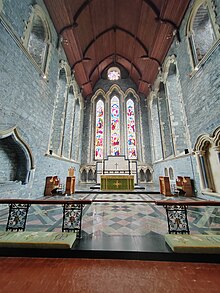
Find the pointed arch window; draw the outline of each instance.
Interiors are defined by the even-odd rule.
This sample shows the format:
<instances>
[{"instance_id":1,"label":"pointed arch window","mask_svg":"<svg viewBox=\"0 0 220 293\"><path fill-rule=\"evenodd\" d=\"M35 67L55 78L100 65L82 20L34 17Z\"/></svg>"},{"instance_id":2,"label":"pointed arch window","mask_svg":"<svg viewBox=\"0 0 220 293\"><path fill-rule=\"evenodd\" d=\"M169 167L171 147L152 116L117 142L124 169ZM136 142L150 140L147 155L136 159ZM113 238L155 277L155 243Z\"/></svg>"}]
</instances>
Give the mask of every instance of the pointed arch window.
<instances>
[{"instance_id":1,"label":"pointed arch window","mask_svg":"<svg viewBox=\"0 0 220 293\"><path fill-rule=\"evenodd\" d=\"M136 136L135 121L134 106L134 102L130 99L129 99L126 104L127 116L127 142L128 158L131 159L135 159L137 158L136 143Z\"/></svg>"},{"instance_id":2,"label":"pointed arch window","mask_svg":"<svg viewBox=\"0 0 220 293\"><path fill-rule=\"evenodd\" d=\"M196 0L189 20L188 27L188 32L189 42L193 60L194 66L196 66L201 60L206 59L205 57L209 53L211 49L219 38L219 32L216 23L215 17L215 12L213 8L212 1L210 0Z\"/></svg>"},{"instance_id":3,"label":"pointed arch window","mask_svg":"<svg viewBox=\"0 0 220 293\"><path fill-rule=\"evenodd\" d=\"M102 100L99 100L96 105L96 128L95 147L95 159L103 159L103 151L104 143L103 145L104 137L104 104Z\"/></svg>"},{"instance_id":4,"label":"pointed arch window","mask_svg":"<svg viewBox=\"0 0 220 293\"><path fill-rule=\"evenodd\" d=\"M117 156L120 155L120 111L119 100L117 96L113 96L113 97L111 100L111 155Z\"/></svg>"},{"instance_id":5,"label":"pointed arch window","mask_svg":"<svg viewBox=\"0 0 220 293\"><path fill-rule=\"evenodd\" d=\"M45 72L46 66L46 61L48 53L49 46L49 42L48 37L49 39L49 33L42 19L39 15L34 15L32 26L28 43L28 50L30 54L33 58L39 67Z\"/></svg>"}]
</instances>

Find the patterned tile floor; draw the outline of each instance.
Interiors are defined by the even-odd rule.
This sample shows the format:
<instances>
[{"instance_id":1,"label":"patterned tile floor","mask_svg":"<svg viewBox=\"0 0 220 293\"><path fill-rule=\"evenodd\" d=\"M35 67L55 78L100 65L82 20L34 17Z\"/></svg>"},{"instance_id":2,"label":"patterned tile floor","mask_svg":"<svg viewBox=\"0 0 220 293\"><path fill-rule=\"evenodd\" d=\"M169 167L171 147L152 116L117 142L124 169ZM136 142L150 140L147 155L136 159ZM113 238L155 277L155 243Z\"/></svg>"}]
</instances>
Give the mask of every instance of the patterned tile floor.
<instances>
[{"instance_id":1,"label":"patterned tile floor","mask_svg":"<svg viewBox=\"0 0 220 293\"><path fill-rule=\"evenodd\" d=\"M93 237L97 237L101 235L114 236L144 236L152 232L158 234L162 235L167 233L167 227L166 214L164 208L151 203L102 202L102 203L97 202L84 208L83 215L82 228L83 232ZM28 214L26 231L60 231L62 226L62 208L59 206L41 205L32 205ZM220 208L212 207L189 207L188 212L188 219L191 233L216 234L220 234ZM154 200L165 199L163 195L157 194L136 193L130 194L110 194L85 192L73 195L80 199L117 200L146 200L150 201ZM0 231L5 230L8 214L8 208L4 208L0 210ZM185 200L186 198L177 197L178 200Z\"/></svg>"}]
</instances>

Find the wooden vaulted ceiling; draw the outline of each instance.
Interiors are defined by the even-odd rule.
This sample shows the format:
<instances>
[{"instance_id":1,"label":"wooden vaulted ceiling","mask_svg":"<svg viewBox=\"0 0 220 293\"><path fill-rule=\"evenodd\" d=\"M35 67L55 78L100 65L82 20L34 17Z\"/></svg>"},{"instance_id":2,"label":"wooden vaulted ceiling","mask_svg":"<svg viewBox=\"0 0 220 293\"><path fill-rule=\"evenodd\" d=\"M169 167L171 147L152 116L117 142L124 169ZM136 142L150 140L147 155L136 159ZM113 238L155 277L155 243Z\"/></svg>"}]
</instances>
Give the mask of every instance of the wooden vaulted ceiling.
<instances>
[{"instance_id":1,"label":"wooden vaulted ceiling","mask_svg":"<svg viewBox=\"0 0 220 293\"><path fill-rule=\"evenodd\" d=\"M151 86L156 78L160 67L167 53L175 35L178 39L178 29L190 0L44 0L46 6L48 10L60 39L61 40L69 62L75 73L76 80L83 91L84 97L92 94L94 86L101 76L102 71L112 64L119 64L126 68L130 77L136 84L139 92L148 95Z\"/></svg>"}]
</instances>

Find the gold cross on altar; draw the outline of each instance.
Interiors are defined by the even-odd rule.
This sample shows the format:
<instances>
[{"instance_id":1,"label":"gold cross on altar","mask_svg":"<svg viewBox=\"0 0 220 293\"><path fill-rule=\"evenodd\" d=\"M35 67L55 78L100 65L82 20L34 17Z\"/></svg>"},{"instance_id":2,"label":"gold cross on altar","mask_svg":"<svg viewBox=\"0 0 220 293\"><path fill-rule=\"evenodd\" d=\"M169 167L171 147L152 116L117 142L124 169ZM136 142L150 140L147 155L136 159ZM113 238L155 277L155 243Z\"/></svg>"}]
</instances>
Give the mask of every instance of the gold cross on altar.
<instances>
[{"instance_id":1,"label":"gold cross on altar","mask_svg":"<svg viewBox=\"0 0 220 293\"><path fill-rule=\"evenodd\" d=\"M118 179L113 185L117 187L117 188L122 184L120 183L119 183Z\"/></svg>"}]
</instances>

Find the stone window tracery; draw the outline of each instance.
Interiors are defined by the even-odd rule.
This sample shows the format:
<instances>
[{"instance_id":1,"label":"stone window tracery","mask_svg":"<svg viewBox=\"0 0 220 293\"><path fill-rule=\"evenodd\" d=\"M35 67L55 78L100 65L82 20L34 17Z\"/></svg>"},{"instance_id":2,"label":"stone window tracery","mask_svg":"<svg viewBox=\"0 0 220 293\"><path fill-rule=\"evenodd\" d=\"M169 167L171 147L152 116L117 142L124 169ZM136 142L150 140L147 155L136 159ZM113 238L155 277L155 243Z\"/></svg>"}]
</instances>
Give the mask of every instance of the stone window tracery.
<instances>
[{"instance_id":1,"label":"stone window tracery","mask_svg":"<svg viewBox=\"0 0 220 293\"><path fill-rule=\"evenodd\" d=\"M137 158L136 143L136 132L135 121L134 106L134 102L130 99L129 99L126 104L127 106L127 140L128 154L128 158L131 159L135 159Z\"/></svg>"},{"instance_id":2,"label":"stone window tracery","mask_svg":"<svg viewBox=\"0 0 220 293\"><path fill-rule=\"evenodd\" d=\"M32 8L32 12L27 24L26 28L24 32L23 40L23 44L29 53L32 59L33 64L42 71L43 75L42 76L46 79L48 72L48 67L51 55L50 52L51 42L51 35L49 27L47 18L43 10L40 6L36 4Z\"/></svg>"},{"instance_id":3,"label":"stone window tracery","mask_svg":"<svg viewBox=\"0 0 220 293\"><path fill-rule=\"evenodd\" d=\"M93 135L92 144L93 144L91 156L92 160L101 160L109 155L115 156L124 155L129 159L136 160L138 159L139 153L137 146L140 142L139 141L138 131L140 122L137 113L139 105L137 101L138 97L133 89L129 89L124 93L118 85L113 85L107 93L101 90L96 93L92 99L94 100L94 105L91 118L94 122L92 128Z\"/></svg>"},{"instance_id":4,"label":"stone window tracery","mask_svg":"<svg viewBox=\"0 0 220 293\"><path fill-rule=\"evenodd\" d=\"M96 105L96 129L95 148L95 159L103 159L104 133L104 104L102 100L99 100Z\"/></svg>"},{"instance_id":5,"label":"stone window tracery","mask_svg":"<svg viewBox=\"0 0 220 293\"><path fill-rule=\"evenodd\" d=\"M215 193L220 195L219 167L220 161L219 159L220 155L220 126L213 133L213 135L206 134L202 135L198 138L194 149L196 156L197 163L200 179L201 188L204 193Z\"/></svg>"},{"instance_id":6,"label":"stone window tracery","mask_svg":"<svg viewBox=\"0 0 220 293\"><path fill-rule=\"evenodd\" d=\"M111 100L111 155L118 156L116 155L120 155L120 111L119 100L117 96L114 96Z\"/></svg>"},{"instance_id":7,"label":"stone window tracery","mask_svg":"<svg viewBox=\"0 0 220 293\"><path fill-rule=\"evenodd\" d=\"M219 38L220 38L218 25L216 23L216 17L212 0L197 0L194 5L189 19L187 31L188 38L194 67L197 69L197 64L198 64L207 58L208 55Z\"/></svg>"}]
</instances>

